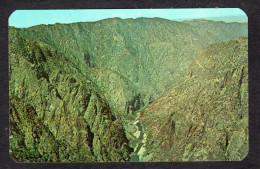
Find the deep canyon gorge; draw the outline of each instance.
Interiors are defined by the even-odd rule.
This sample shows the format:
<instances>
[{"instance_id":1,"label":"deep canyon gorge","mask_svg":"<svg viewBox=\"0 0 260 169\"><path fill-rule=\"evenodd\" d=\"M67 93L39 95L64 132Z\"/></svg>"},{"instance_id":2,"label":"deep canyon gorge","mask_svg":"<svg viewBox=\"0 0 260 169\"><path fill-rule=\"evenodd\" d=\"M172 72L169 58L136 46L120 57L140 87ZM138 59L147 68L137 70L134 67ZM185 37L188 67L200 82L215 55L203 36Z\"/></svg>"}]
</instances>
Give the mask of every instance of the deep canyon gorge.
<instances>
[{"instance_id":1,"label":"deep canyon gorge","mask_svg":"<svg viewBox=\"0 0 260 169\"><path fill-rule=\"evenodd\" d=\"M66 24L40 25L28 28L21 28L9 27L9 51L10 145L10 154L15 160L23 162L91 162L124 161L232 161L242 160L247 155L249 147L248 134L248 34L247 23L226 23L221 21L197 20L177 22L159 18L148 18L128 19L112 18L94 22Z\"/></svg>"}]
</instances>

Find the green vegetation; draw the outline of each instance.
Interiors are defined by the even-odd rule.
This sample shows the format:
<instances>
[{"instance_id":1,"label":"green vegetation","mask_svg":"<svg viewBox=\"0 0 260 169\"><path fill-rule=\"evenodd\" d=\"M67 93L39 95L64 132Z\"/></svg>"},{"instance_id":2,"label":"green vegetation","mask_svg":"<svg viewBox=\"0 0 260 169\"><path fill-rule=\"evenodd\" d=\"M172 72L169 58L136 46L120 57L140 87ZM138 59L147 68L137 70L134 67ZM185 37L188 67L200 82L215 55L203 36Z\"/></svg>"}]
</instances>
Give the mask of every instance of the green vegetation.
<instances>
[{"instance_id":1,"label":"green vegetation","mask_svg":"<svg viewBox=\"0 0 260 169\"><path fill-rule=\"evenodd\" d=\"M14 159L24 162L78 162L101 161L131 161L131 155L137 147L143 145L137 155L140 161L237 160L243 159L248 151L248 135L247 42L247 24L206 21L208 22L193 21L187 22L175 22L157 18L151 19L144 18L123 20L114 18L91 23L84 23L45 25L41 25L25 29L20 29L9 27L9 71L10 79L9 83L10 105L10 154ZM139 119L143 126L143 131L145 135L142 139L138 138L138 128L135 121Z\"/></svg>"},{"instance_id":2,"label":"green vegetation","mask_svg":"<svg viewBox=\"0 0 260 169\"><path fill-rule=\"evenodd\" d=\"M248 73L247 50L247 38L241 38L224 43L214 44L207 48L202 53L178 79L178 83L156 102L147 107L141 114L141 120L148 134L147 145L147 149L148 155L153 154L151 161L201 161L205 160L210 161L215 160L228 161L233 160L237 161L242 159L247 155L249 146L248 143Z\"/></svg>"},{"instance_id":3,"label":"green vegetation","mask_svg":"<svg viewBox=\"0 0 260 169\"><path fill-rule=\"evenodd\" d=\"M10 52L10 120L11 126L10 145L11 155L19 161L32 162L62 162L85 161L128 161L130 152L132 151L128 144L122 125L112 114L109 107L104 103L95 91L95 88L88 79L82 75L68 62L61 61L60 54L51 55L57 51L53 49L49 51L50 55L44 55L47 58L36 57L42 55L43 51L48 51L45 44L34 42L36 47L31 49L35 56L35 62L31 62L27 60L31 55L25 54L18 59L19 55Z\"/></svg>"}]
</instances>

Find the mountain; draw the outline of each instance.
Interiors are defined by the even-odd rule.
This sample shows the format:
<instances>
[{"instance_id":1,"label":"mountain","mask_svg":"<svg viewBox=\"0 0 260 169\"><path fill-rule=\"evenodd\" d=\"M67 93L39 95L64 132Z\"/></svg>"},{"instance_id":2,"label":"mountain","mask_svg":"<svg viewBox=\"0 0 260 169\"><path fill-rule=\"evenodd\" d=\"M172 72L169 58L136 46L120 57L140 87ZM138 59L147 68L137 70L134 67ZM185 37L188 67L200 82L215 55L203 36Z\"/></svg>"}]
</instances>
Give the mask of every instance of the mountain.
<instances>
[{"instance_id":1,"label":"mountain","mask_svg":"<svg viewBox=\"0 0 260 169\"><path fill-rule=\"evenodd\" d=\"M140 148L141 135L153 140L144 144L149 155L150 160L159 160L160 156L154 158L151 154L158 150L150 145L154 141L160 140L154 136L150 138L153 133L149 124L155 123L149 118L154 114L144 110L158 103L165 107L159 100L172 92L173 88L182 84L183 89L179 91L188 90L192 82L186 78L187 71L191 77L196 75L198 70L195 65L209 60L204 53L217 45L214 50L222 52L226 44L230 44L226 50L237 50L232 40L238 41L246 46L247 28L247 23L229 23L208 21L204 22L192 21L176 22L158 18L152 18L124 19L114 18L88 23L42 25L20 29L9 26L9 32L10 118L11 125L10 150L13 157L20 161L128 161L132 159L133 152ZM217 72L219 67L224 65L217 59L213 59L209 65L213 67L203 71L205 75L197 79L197 83L203 85L207 79L206 75L212 72ZM238 51L243 54L239 58L247 58L245 49ZM222 58L229 57L228 53L223 53ZM234 60L234 64L240 63L242 59ZM138 120L141 111L140 122L133 123ZM138 155L140 160L145 156ZM176 158L169 157L169 160L175 160ZM165 119L158 118L162 123ZM137 137L137 132L143 133ZM227 66L226 69L234 71ZM183 160L181 157L176 160ZM247 97L243 97L244 102Z\"/></svg>"},{"instance_id":2,"label":"mountain","mask_svg":"<svg viewBox=\"0 0 260 169\"><path fill-rule=\"evenodd\" d=\"M217 160L222 161L236 161L241 160L247 155L249 147L248 142L248 83L247 38L241 38L227 42L214 44L205 49L194 61L178 80L178 84L171 89L164 95L141 112L140 120L144 126L147 136L146 146L147 152L146 156L152 161L213 161Z\"/></svg>"},{"instance_id":3,"label":"mountain","mask_svg":"<svg viewBox=\"0 0 260 169\"><path fill-rule=\"evenodd\" d=\"M32 162L70 162L77 161L81 162L86 161L127 161L132 150L128 145L128 141L124 132L122 123L113 115L109 106L101 99L94 86L87 78L76 70L69 61L66 61L55 49L48 45L43 43L28 43L24 42L20 51L26 53L10 53L10 128L11 132L10 141L10 146L11 154L17 161Z\"/></svg>"}]
</instances>

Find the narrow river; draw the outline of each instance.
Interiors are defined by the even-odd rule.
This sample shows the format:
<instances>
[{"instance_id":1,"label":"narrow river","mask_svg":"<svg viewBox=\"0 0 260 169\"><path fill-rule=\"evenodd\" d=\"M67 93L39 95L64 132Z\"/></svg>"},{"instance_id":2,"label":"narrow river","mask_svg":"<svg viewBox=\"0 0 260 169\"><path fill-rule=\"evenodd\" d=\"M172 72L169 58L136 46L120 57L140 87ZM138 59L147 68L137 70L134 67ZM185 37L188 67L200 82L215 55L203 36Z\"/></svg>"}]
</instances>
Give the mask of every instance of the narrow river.
<instances>
[{"instance_id":1,"label":"narrow river","mask_svg":"<svg viewBox=\"0 0 260 169\"><path fill-rule=\"evenodd\" d=\"M144 134L143 127L139 120L138 119L135 125L137 126L138 130L140 133L139 137L136 139L138 139L138 143L137 147L136 147L134 152L131 156L131 157L130 161L134 162L138 162L140 161L139 156L140 156L139 153L140 149L143 147L144 143L143 144Z\"/></svg>"}]
</instances>

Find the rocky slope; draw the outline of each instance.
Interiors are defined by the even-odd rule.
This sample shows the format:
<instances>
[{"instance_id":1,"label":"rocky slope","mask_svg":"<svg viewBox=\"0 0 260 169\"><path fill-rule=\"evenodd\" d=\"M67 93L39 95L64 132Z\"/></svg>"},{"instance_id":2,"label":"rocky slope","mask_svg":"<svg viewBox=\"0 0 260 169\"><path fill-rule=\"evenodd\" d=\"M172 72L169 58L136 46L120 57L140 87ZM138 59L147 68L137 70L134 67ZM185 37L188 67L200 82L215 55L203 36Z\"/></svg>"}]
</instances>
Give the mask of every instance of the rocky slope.
<instances>
[{"instance_id":1,"label":"rocky slope","mask_svg":"<svg viewBox=\"0 0 260 169\"><path fill-rule=\"evenodd\" d=\"M144 126L147 134L146 149L147 160L154 161L205 161L219 160L223 161L228 160L241 160L248 154L248 82L247 41L246 37L224 43L215 44L202 51L201 55L198 57L178 80L178 84L171 89L163 96L146 108L141 114L140 120Z\"/></svg>"},{"instance_id":2,"label":"rocky slope","mask_svg":"<svg viewBox=\"0 0 260 169\"><path fill-rule=\"evenodd\" d=\"M90 23L58 24L52 25L41 25L25 29L9 28L10 84L10 150L13 157L20 161L135 161L132 156L137 154L139 161L174 160L198 160L179 156L183 151L182 147L179 155L165 157L153 155L156 153L161 154L160 149L164 150L156 134L153 124L159 128L164 125L165 119L169 119L169 125L174 110L166 113L167 106L160 99L167 97L176 87L181 86L176 92L183 100L172 100L171 105L181 105L179 101L199 102L195 94L204 84L208 80L208 84L213 85L214 80L209 80L209 76L231 76L224 73L218 74L220 70L233 73L239 71L229 67L221 67L225 62L215 58L211 59L207 51L225 51L218 56L225 58L238 48L233 41L222 44L210 45L224 42L241 37L247 37L247 24L216 22L208 21L200 25L200 21L186 22L177 22L156 18L150 19L144 18L123 20L116 18ZM241 58L247 58L244 48L235 53L243 55L232 62L233 65L245 63ZM181 92L193 88L194 99L192 100ZM166 141L173 140L170 131L162 132L162 136ZM163 110L158 112L160 116L146 110L154 106ZM239 81L233 81L227 91L233 90ZM236 42L246 45L245 39L238 39ZM246 101L247 95L240 94L241 100ZM211 67L204 70L206 60ZM242 76L247 76L245 64ZM216 97L222 98L224 94L216 93ZM236 106L236 110L246 111L246 104L243 110ZM173 142L168 146L174 151ZM218 88L211 88L213 92L218 92ZM227 155L224 160L233 160ZM182 143L180 134L177 142ZM220 110L225 110L226 106L221 106ZM229 44L228 48L222 48ZM236 97L230 94L230 98ZM246 129L246 123L242 128ZM203 71L199 72L201 66ZM139 120L140 111L142 115Z\"/></svg>"},{"instance_id":3,"label":"rocky slope","mask_svg":"<svg viewBox=\"0 0 260 169\"><path fill-rule=\"evenodd\" d=\"M128 146L128 142L121 122L115 118L106 102L102 100L92 84L86 77L81 74L68 62L64 61L62 56L55 50L47 44L40 42L31 43L24 40L20 47L17 43L21 53L15 51L11 45L10 60L10 128L11 132L10 139L10 145L11 155L19 161L30 162L45 162L43 161L56 162L91 161L129 161L129 155L133 150Z\"/></svg>"}]
</instances>

